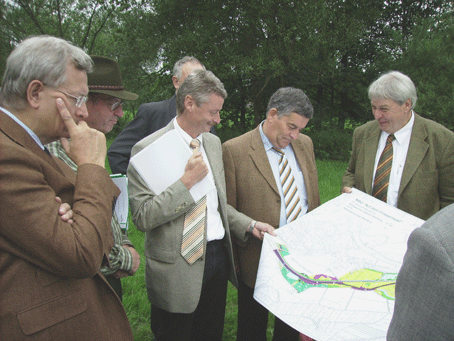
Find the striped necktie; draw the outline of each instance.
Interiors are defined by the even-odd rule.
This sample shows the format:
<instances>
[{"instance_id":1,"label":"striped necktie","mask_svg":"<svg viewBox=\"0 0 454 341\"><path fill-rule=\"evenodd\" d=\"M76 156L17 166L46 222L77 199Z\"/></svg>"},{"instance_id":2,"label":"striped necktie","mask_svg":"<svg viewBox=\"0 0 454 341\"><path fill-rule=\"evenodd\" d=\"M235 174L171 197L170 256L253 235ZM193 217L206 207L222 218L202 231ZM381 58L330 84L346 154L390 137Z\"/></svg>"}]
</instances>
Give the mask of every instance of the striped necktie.
<instances>
[{"instance_id":1,"label":"striped necktie","mask_svg":"<svg viewBox=\"0 0 454 341\"><path fill-rule=\"evenodd\" d=\"M197 260L203 255L204 233L206 221L206 213L207 199L205 194L189 211L185 213L182 243L181 248L181 254L189 264L193 264ZM200 140L195 139L190 142L190 147L195 150L200 147Z\"/></svg>"},{"instance_id":2,"label":"striped necktie","mask_svg":"<svg viewBox=\"0 0 454 341\"><path fill-rule=\"evenodd\" d=\"M387 202L387 196L388 188L393 157L393 147L392 142L395 138L393 134L389 134L387 138L385 147L380 157L377 167L372 191L372 195L378 199Z\"/></svg>"},{"instance_id":3,"label":"striped necktie","mask_svg":"<svg viewBox=\"0 0 454 341\"><path fill-rule=\"evenodd\" d=\"M301 211L301 205L295 180L290 166L284 152L282 150L272 147L280 155L279 166L279 173L282 186L283 194L284 192L285 207L287 222L288 223L298 218Z\"/></svg>"}]
</instances>

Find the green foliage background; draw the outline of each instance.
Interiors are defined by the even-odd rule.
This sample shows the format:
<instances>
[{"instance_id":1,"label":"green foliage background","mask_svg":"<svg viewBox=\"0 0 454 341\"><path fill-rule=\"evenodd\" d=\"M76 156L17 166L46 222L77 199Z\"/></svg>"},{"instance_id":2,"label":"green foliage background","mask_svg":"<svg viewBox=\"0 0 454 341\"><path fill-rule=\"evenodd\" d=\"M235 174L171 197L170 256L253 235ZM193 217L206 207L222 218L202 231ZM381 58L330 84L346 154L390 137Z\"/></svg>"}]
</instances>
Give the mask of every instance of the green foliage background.
<instances>
[{"instance_id":1,"label":"green foliage background","mask_svg":"<svg viewBox=\"0 0 454 341\"><path fill-rule=\"evenodd\" d=\"M341 178L351 149L351 133L355 127L373 118L367 96L367 86L384 71L399 70L413 78L418 90L417 112L454 130L454 29L453 0L322 0L312 1L266 0L0 0L0 71L2 75L8 55L21 40L31 35L48 34L65 38L89 53L111 57L119 62L125 88L140 95L140 99L124 104L125 116L108 136L110 142L134 116L140 103L163 100L172 96L171 72L174 62L186 55L194 55L222 80L229 94L221 115L223 120L217 131L223 142L253 128L264 118L268 99L281 86L292 86L304 89L314 105L315 115L304 132L313 139L316 154L322 203L339 195ZM149 322L150 309L146 295L143 262L135 276L124 279L124 305L137 340L152 340ZM230 286L226 315L225 340L234 340L236 331L236 291ZM129 236L143 256L143 234L135 229L131 223Z\"/></svg>"}]
</instances>

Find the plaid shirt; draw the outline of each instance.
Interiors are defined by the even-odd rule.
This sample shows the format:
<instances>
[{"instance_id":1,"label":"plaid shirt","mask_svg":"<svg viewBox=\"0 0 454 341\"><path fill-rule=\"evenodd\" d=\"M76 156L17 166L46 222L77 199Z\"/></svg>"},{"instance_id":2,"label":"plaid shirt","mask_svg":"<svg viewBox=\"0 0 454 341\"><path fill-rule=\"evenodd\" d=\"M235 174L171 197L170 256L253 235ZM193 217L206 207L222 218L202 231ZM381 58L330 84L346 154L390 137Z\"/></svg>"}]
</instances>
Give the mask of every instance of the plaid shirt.
<instances>
[{"instance_id":1,"label":"plaid shirt","mask_svg":"<svg viewBox=\"0 0 454 341\"><path fill-rule=\"evenodd\" d=\"M129 250L128 250L122 246L125 245L133 246L127 237L122 231L115 213L114 212L111 224L114 240L114 245L109 255L109 260L110 266L101 268L101 272L106 276L111 275L118 270L131 271L133 263L133 258ZM68 157L63 148L60 141L55 141L46 145L52 155L56 156L67 164L77 173L77 165Z\"/></svg>"}]
</instances>

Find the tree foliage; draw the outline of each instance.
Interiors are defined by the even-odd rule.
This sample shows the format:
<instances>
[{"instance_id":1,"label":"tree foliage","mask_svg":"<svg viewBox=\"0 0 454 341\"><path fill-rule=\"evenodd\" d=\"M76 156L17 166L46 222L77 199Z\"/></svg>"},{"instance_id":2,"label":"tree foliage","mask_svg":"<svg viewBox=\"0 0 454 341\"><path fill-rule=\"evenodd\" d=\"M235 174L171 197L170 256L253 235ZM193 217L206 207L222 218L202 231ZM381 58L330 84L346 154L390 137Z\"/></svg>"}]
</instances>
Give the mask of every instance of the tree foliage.
<instances>
[{"instance_id":1,"label":"tree foliage","mask_svg":"<svg viewBox=\"0 0 454 341\"><path fill-rule=\"evenodd\" d=\"M21 39L34 34L49 34L62 37L85 49L88 53L105 55L117 59L121 67L125 85L140 95L140 99L129 106L133 112L139 103L167 98L173 93L170 76L174 62L185 55L196 56L225 83L229 96L224 106L224 127L228 127L232 136L250 129L263 119L270 95L281 86L294 86L303 89L311 99L315 107L315 117L311 122L313 129L323 129L330 125L342 128L352 123L361 123L371 119L366 87L382 72L392 69L398 69L409 75L417 84L420 99L418 105L422 113L452 127L454 120L449 117L452 107L449 100L452 94L452 64L453 14L452 1L440 0L323 0L317 1L261 0L242 1L236 0L142 0L49 0L1 0L0 5L0 47L0 71L9 52Z\"/></svg>"}]
</instances>

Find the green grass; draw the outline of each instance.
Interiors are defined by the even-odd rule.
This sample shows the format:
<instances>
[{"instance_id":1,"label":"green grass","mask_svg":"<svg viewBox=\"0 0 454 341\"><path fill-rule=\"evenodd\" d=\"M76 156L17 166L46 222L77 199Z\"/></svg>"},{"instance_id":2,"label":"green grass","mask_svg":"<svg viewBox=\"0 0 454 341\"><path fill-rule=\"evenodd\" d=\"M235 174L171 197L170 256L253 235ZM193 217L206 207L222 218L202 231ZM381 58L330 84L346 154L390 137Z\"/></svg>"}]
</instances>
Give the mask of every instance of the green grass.
<instances>
[{"instance_id":1,"label":"green grass","mask_svg":"<svg viewBox=\"0 0 454 341\"><path fill-rule=\"evenodd\" d=\"M145 281L144 233L136 230L131 220L128 235L141 257L141 263L139 268L135 275L122 280L124 293L123 298L123 303L129 319L134 335L134 340L139 341L154 340L150 328L150 305L147 296ZM317 160L318 173L321 202L323 203L339 195L342 175L345 171L347 162L324 160ZM235 288L229 283L226 312L224 334L224 340L229 341L236 339L236 331L237 293ZM270 341L272 336L273 317L270 315L267 334Z\"/></svg>"}]
</instances>

